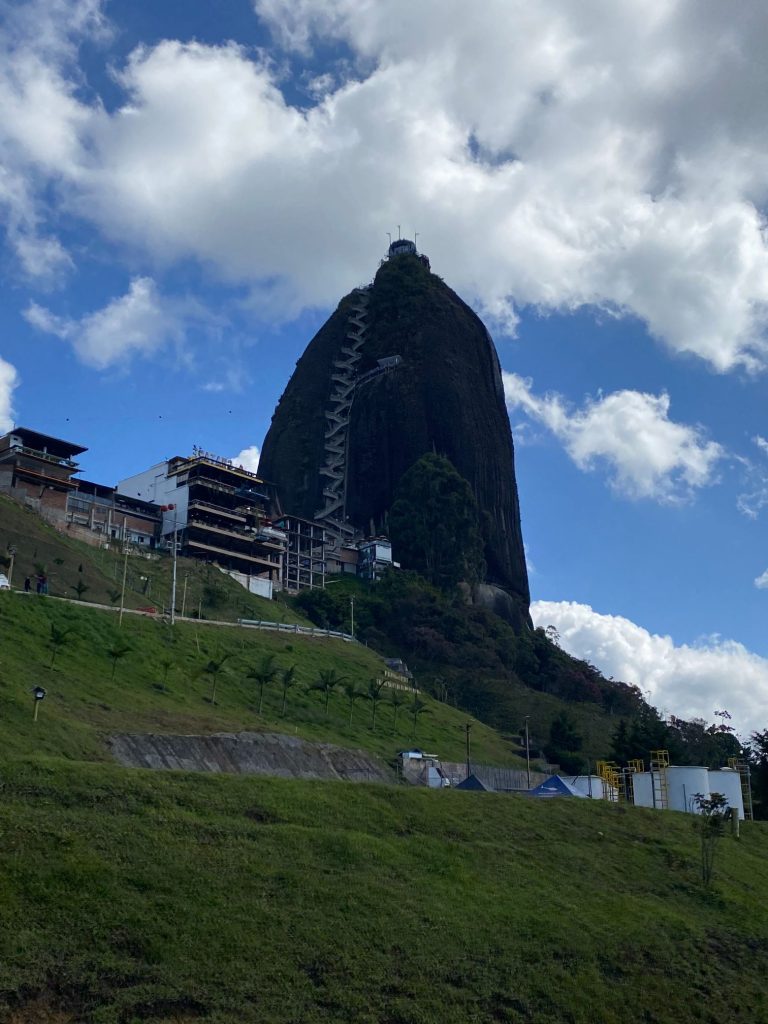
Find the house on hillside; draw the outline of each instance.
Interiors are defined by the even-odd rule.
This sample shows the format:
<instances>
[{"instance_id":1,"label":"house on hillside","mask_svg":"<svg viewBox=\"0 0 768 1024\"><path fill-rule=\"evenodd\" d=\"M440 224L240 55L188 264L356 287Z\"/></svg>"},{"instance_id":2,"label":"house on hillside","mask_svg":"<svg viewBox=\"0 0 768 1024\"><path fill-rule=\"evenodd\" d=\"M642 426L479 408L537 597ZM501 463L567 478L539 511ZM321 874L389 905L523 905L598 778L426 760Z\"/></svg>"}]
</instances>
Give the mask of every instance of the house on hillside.
<instances>
[{"instance_id":1,"label":"house on hillside","mask_svg":"<svg viewBox=\"0 0 768 1024\"><path fill-rule=\"evenodd\" d=\"M77 483L73 478L80 470L75 458L87 451L86 447L24 427L15 427L0 438L0 491L39 513L55 525L61 526L66 523L68 495L76 489Z\"/></svg>"}]
</instances>

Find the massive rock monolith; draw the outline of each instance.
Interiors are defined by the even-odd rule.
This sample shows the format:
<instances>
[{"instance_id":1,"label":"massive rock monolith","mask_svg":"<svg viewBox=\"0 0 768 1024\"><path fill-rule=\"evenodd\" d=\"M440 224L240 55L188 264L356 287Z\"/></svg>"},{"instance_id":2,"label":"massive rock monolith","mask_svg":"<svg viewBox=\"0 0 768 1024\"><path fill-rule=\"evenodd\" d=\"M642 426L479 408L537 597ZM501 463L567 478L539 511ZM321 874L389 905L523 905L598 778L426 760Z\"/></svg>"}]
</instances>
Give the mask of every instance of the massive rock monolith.
<instances>
[{"instance_id":1,"label":"massive rock monolith","mask_svg":"<svg viewBox=\"0 0 768 1024\"><path fill-rule=\"evenodd\" d=\"M262 448L259 474L276 484L284 511L307 518L324 517L329 524L348 524L367 534L386 531L387 516L399 479L425 452L445 455L472 486L480 511L489 586L479 588L482 597L522 629L530 622L528 608L530 602L514 468L514 454L499 362L492 339L479 317L430 269L426 258L418 255L412 243L394 242L372 285L348 294L306 348L278 405Z\"/></svg>"}]
</instances>

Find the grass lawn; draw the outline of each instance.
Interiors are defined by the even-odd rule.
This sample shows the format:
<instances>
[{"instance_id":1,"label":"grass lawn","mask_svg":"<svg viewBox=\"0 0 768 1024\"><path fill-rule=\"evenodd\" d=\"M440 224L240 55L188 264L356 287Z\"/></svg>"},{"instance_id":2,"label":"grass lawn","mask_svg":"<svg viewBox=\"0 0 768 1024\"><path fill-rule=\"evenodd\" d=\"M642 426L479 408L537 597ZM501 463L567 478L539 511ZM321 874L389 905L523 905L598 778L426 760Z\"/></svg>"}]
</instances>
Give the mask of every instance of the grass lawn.
<instances>
[{"instance_id":1,"label":"grass lawn","mask_svg":"<svg viewBox=\"0 0 768 1024\"><path fill-rule=\"evenodd\" d=\"M333 639L294 636L229 627L177 623L174 627L143 617L125 616L121 630L115 614L29 595L4 592L0 594L0 742L3 756L62 756L76 760L108 760L103 736L112 732L208 733L219 731L262 730L292 733L301 737L371 750L390 761L402 748L416 744L451 760L464 759L465 722L472 721L473 756L478 763L520 765L519 749L490 728L451 707L424 696L427 712L419 716L415 728L406 703L398 712L387 702L379 706L375 733L372 728L372 706L361 700L352 707L341 689L331 695L327 717L322 694L307 689L325 668L362 687L382 673L382 659L363 646ZM288 691L285 716L279 679L265 688L262 714L258 715L259 687L247 674L271 653L279 669L295 665L297 684ZM48 694L34 723L31 687L42 685ZM205 670L211 661L225 662L216 680L216 705L212 704L213 674ZM56 649L51 643L52 627L65 635L65 643ZM121 658L109 657L120 645L129 648Z\"/></svg>"},{"instance_id":2,"label":"grass lawn","mask_svg":"<svg viewBox=\"0 0 768 1024\"><path fill-rule=\"evenodd\" d=\"M426 1024L506 1021L518 1024L690 1024L725 1020L753 1024L768 1020L765 974L768 946L768 829L748 823L740 840L722 839L711 892L698 882L699 852L689 816L578 801L535 801L522 797L347 784L126 771L112 766L17 761L3 766L0 820L0 1017L12 1024L108 1024L142 1022Z\"/></svg>"}]
</instances>

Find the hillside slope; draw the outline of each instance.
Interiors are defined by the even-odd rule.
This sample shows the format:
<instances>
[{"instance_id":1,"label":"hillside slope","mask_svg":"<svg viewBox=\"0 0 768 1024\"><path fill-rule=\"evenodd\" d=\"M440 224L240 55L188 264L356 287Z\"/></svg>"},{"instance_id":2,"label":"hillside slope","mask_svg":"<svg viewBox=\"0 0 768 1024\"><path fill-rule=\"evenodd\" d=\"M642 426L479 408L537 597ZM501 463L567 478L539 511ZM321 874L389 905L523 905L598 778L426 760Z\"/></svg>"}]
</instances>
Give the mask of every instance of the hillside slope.
<instances>
[{"instance_id":1,"label":"hillside slope","mask_svg":"<svg viewBox=\"0 0 768 1024\"><path fill-rule=\"evenodd\" d=\"M346 1022L357 1024L564 1024L715 1024L760 1024L768 1019L765 973L768 962L768 829L745 825L741 841L722 839L714 889L705 893L698 882L698 845L688 816L579 801L535 801L528 798L347 784L156 774L109 767L18 763L4 769L0 820L0 1018L12 1024L193 1024L312 1024Z\"/></svg>"},{"instance_id":2,"label":"hillside slope","mask_svg":"<svg viewBox=\"0 0 768 1024\"><path fill-rule=\"evenodd\" d=\"M326 716L323 695L308 689L327 668L362 688L382 673L382 659L361 645L330 639L179 622L173 627L152 619L127 615L120 630L116 614L35 595L0 593L0 756L62 756L76 760L103 760L109 757L103 737L111 733L199 733L249 731L287 732L309 739L372 750L389 762L401 748L418 743L453 761L464 759L464 723L473 722L472 739L476 760L492 764L520 765L518 748L478 721L425 695L425 710L414 723L409 711L410 695L398 712L386 701L378 708L376 730L372 729L372 708L360 699L352 708L342 688L331 693ZM287 693L285 715L279 678L265 688L262 714L258 714L259 686L248 674L270 653L279 669L296 666L296 683ZM31 687L42 684L48 694L34 723ZM216 704L212 704L214 675L208 668L211 662L224 662L216 679ZM59 648L51 643L52 627L67 637ZM127 653L115 659L109 652L126 645Z\"/></svg>"},{"instance_id":3,"label":"hillside slope","mask_svg":"<svg viewBox=\"0 0 768 1024\"><path fill-rule=\"evenodd\" d=\"M54 529L34 511L26 509L0 494L0 556L5 557L10 544L16 548L13 585L21 589L25 577L41 570L47 574L50 594L74 598L78 582L86 588L82 595L85 602L119 605L123 573L127 565L125 603L126 608L157 607L160 611L170 608L171 596L172 560L166 553L155 553L149 558L145 552L130 552L126 563L119 548L99 549ZM243 587L217 568L192 559L178 558L177 613L184 607L187 615L229 621L242 617L287 622L307 623L298 610L289 610L281 600L270 601L247 592ZM6 563L0 563L0 571L6 571Z\"/></svg>"}]
</instances>

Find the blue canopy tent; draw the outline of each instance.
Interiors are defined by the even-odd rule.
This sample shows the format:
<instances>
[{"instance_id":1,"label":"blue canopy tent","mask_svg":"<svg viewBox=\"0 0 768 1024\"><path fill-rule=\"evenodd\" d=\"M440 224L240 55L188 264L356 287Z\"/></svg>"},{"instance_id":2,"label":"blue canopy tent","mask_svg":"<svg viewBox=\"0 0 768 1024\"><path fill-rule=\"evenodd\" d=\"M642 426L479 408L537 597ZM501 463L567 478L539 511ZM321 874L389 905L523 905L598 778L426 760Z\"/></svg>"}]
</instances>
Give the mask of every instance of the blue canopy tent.
<instances>
[{"instance_id":1,"label":"blue canopy tent","mask_svg":"<svg viewBox=\"0 0 768 1024\"><path fill-rule=\"evenodd\" d=\"M557 774L547 779L529 792L529 795L538 798L571 797L586 798L586 795L580 792L572 785L567 781Z\"/></svg>"}]
</instances>

